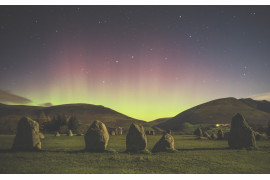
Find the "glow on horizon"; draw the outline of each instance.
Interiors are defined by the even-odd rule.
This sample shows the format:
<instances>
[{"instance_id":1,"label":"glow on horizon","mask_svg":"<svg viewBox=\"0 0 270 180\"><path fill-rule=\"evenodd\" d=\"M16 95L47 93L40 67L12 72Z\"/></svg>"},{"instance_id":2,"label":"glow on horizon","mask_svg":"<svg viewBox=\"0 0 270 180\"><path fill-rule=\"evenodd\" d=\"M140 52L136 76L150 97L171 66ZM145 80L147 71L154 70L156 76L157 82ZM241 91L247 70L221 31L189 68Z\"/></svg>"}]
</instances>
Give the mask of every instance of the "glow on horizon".
<instances>
[{"instance_id":1,"label":"glow on horizon","mask_svg":"<svg viewBox=\"0 0 270 180\"><path fill-rule=\"evenodd\" d=\"M102 105L134 118L148 121L165 117L172 117L185 110L205 101L213 99L213 97L218 97L217 91L209 89L213 84L204 85L198 77L208 73L200 65L200 71L194 67L188 71L180 67L180 75L169 71L165 65L163 66L153 58L148 69L143 66L139 66L135 69L131 66L126 65L122 60L115 62L115 60L104 60L97 64L91 64L91 61L87 61L87 57L82 56L62 55L56 58L57 60L45 76L44 81L36 80L37 86L29 86L20 92L33 100L32 105L38 105L49 102L55 105L78 103L84 103L98 105ZM108 66L115 66L111 71ZM117 66L123 66L118 69Z\"/></svg>"}]
</instances>

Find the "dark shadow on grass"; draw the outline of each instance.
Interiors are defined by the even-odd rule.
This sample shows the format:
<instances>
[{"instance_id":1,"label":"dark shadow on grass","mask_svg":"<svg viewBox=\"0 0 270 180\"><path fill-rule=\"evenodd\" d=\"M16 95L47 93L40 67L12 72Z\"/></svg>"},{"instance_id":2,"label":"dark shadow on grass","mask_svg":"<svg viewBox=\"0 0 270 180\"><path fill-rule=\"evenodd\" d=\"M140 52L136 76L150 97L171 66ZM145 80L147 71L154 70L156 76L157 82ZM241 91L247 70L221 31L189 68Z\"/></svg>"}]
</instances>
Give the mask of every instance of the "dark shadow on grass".
<instances>
[{"instance_id":1,"label":"dark shadow on grass","mask_svg":"<svg viewBox=\"0 0 270 180\"><path fill-rule=\"evenodd\" d=\"M228 150L231 148L227 147L225 148L199 148L185 149L176 149L179 151L192 151L207 150Z\"/></svg>"}]
</instances>

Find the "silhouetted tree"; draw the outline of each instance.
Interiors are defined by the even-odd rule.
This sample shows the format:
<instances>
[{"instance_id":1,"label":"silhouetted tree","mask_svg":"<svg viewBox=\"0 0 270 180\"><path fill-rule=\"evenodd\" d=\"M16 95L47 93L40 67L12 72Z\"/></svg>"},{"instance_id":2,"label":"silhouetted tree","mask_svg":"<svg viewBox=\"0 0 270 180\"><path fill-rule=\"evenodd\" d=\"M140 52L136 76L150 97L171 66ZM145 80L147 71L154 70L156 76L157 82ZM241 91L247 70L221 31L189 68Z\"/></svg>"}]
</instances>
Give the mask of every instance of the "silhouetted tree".
<instances>
[{"instance_id":1,"label":"silhouetted tree","mask_svg":"<svg viewBox=\"0 0 270 180\"><path fill-rule=\"evenodd\" d=\"M67 125L67 118L64 114L62 115L58 114L57 116L52 119L52 120L48 125L48 129L51 131L59 131L61 126Z\"/></svg>"},{"instance_id":2,"label":"silhouetted tree","mask_svg":"<svg viewBox=\"0 0 270 180\"><path fill-rule=\"evenodd\" d=\"M68 129L73 131L73 132L77 130L79 125L79 123L75 116L71 116L68 122Z\"/></svg>"}]
</instances>

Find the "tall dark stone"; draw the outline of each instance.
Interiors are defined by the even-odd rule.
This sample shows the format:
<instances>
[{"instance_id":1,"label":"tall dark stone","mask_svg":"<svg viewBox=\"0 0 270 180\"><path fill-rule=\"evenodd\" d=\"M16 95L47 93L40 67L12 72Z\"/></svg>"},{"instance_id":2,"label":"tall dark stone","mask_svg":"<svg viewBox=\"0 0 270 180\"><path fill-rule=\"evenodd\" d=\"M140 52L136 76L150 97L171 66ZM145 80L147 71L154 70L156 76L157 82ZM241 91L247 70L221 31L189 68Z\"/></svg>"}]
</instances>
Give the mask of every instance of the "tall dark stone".
<instances>
[{"instance_id":1,"label":"tall dark stone","mask_svg":"<svg viewBox=\"0 0 270 180\"><path fill-rule=\"evenodd\" d=\"M126 137L126 150L129 152L135 152L145 150L147 149L147 138L145 134L145 132L143 126L132 123L129 129L128 133Z\"/></svg>"},{"instance_id":2,"label":"tall dark stone","mask_svg":"<svg viewBox=\"0 0 270 180\"><path fill-rule=\"evenodd\" d=\"M40 150L41 148L41 144L39 130L39 124L35 121L27 117L24 117L20 119L20 120L17 127L17 132L12 148L14 150L30 151L33 150Z\"/></svg>"},{"instance_id":3,"label":"tall dark stone","mask_svg":"<svg viewBox=\"0 0 270 180\"><path fill-rule=\"evenodd\" d=\"M197 128L194 132L195 135L201 137L203 136L202 129L201 128Z\"/></svg>"},{"instance_id":4,"label":"tall dark stone","mask_svg":"<svg viewBox=\"0 0 270 180\"><path fill-rule=\"evenodd\" d=\"M100 121L97 120L93 122L84 136L85 141L86 151L98 152L102 152L106 150L108 144L109 138L109 134L105 125L105 124Z\"/></svg>"},{"instance_id":5,"label":"tall dark stone","mask_svg":"<svg viewBox=\"0 0 270 180\"><path fill-rule=\"evenodd\" d=\"M245 119L242 115L238 113L232 118L231 125L230 135L228 141L229 146L232 148L238 149L245 148L255 147L256 143L255 135L253 130L248 124Z\"/></svg>"}]
</instances>

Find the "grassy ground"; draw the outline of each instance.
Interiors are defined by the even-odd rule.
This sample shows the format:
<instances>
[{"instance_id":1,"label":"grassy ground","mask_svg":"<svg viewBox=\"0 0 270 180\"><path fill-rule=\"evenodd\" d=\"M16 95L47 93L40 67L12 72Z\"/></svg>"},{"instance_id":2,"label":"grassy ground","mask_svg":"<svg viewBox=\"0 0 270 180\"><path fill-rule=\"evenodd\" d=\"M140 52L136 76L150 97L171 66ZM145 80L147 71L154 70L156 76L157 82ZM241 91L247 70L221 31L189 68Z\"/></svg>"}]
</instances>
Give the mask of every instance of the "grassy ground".
<instances>
[{"instance_id":1,"label":"grassy ground","mask_svg":"<svg viewBox=\"0 0 270 180\"><path fill-rule=\"evenodd\" d=\"M270 141L257 141L257 150L247 151L249 150L234 150L228 149L227 141L201 140L196 140L194 135L175 135L175 146L178 151L173 153L137 154L132 154L124 153L125 149L125 136L110 136L109 146L108 149L112 151L108 153L95 153L83 152L84 146L84 141L83 136L79 136L67 137L68 136L55 137L52 135L46 135L46 139L42 140L42 152L9 152L14 138L15 137L11 135L0 135L0 173L270 173ZM160 134L155 136L148 136L149 148L150 150L156 141L160 138Z\"/></svg>"}]
</instances>

